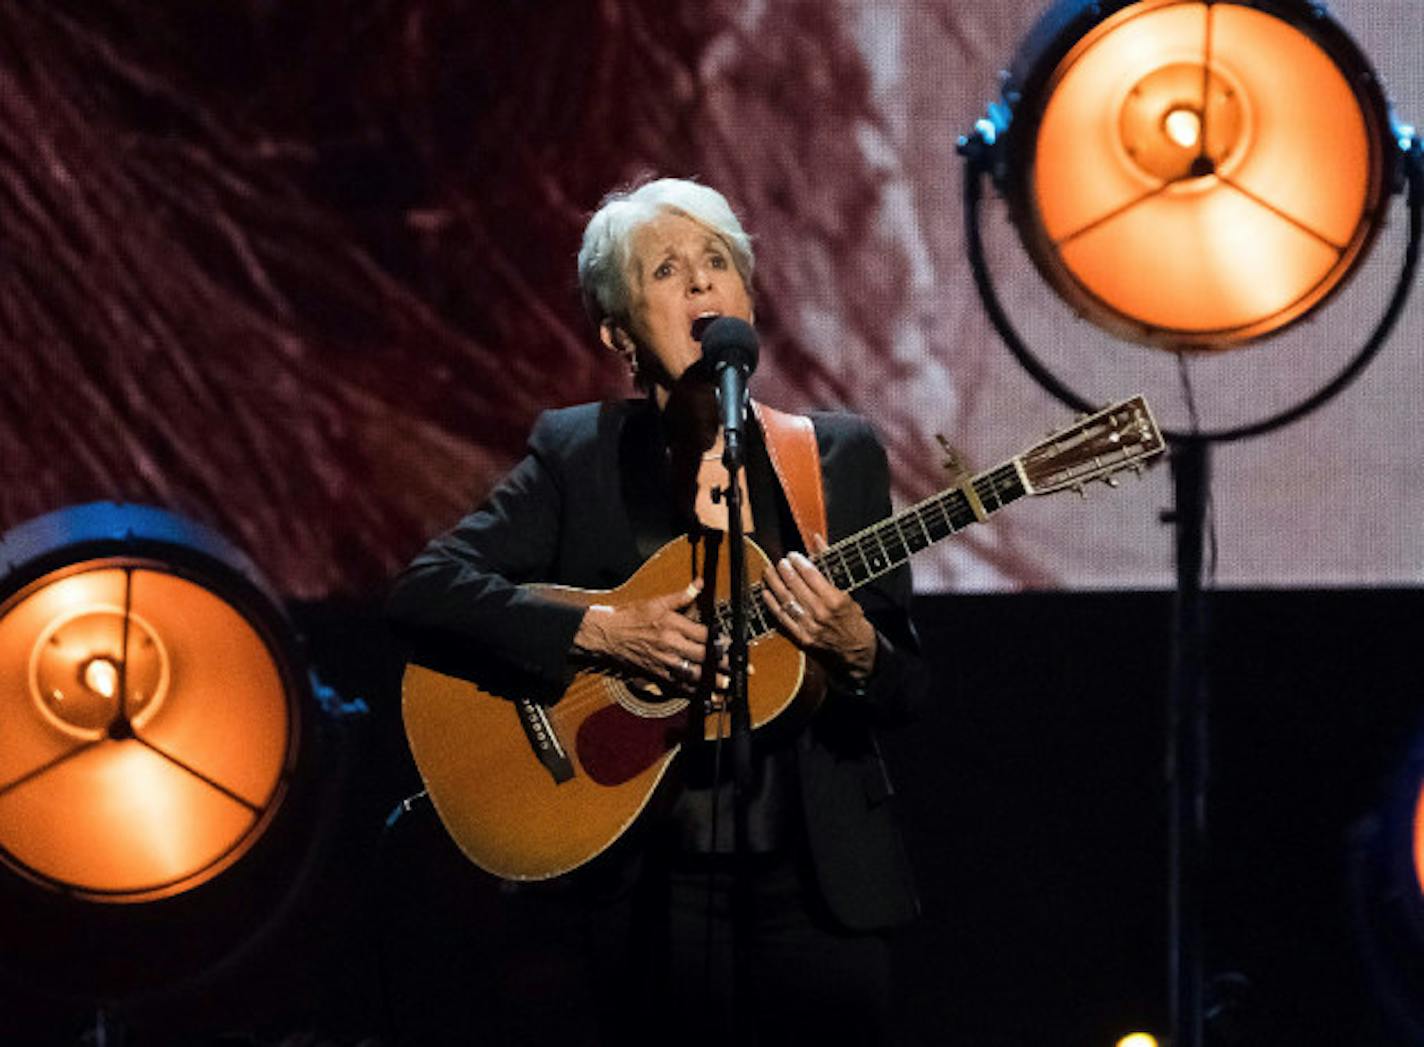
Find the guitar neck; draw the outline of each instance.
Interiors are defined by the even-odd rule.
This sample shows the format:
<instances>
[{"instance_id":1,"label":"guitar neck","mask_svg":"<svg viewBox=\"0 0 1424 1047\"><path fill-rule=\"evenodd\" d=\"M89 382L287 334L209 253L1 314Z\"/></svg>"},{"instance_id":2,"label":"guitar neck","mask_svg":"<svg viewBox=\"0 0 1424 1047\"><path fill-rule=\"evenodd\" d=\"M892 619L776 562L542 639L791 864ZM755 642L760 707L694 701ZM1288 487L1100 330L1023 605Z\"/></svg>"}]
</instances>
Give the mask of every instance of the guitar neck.
<instances>
[{"instance_id":1,"label":"guitar neck","mask_svg":"<svg viewBox=\"0 0 1424 1047\"><path fill-rule=\"evenodd\" d=\"M908 561L912 555L968 527L1029 493L1016 458L972 478L967 485L949 488L897 514L848 537L811 558L814 564L837 588L849 592L882 576ZM763 583L751 585L745 610L750 638L754 639L774 631L777 626L761 597ZM719 601L716 608L717 628L730 636L732 606L730 600ZM973 490L978 509L965 489Z\"/></svg>"}]
</instances>

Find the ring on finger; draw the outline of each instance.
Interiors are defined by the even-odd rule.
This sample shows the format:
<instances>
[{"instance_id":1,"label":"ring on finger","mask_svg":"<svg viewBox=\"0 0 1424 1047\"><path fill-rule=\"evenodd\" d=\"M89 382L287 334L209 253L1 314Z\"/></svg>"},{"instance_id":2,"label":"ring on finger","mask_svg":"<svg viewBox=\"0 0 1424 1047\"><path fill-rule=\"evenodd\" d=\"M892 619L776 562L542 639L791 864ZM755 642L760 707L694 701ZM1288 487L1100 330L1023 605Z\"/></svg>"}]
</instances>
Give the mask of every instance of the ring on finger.
<instances>
[{"instance_id":1,"label":"ring on finger","mask_svg":"<svg viewBox=\"0 0 1424 1047\"><path fill-rule=\"evenodd\" d=\"M788 615L794 620L800 620L805 614L804 608L794 599L789 599L785 605L785 609Z\"/></svg>"},{"instance_id":2,"label":"ring on finger","mask_svg":"<svg viewBox=\"0 0 1424 1047\"><path fill-rule=\"evenodd\" d=\"M679 667L680 675L686 678L690 678L692 674L692 667L689 659L685 657L681 660Z\"/></svg>"}]
</instances>

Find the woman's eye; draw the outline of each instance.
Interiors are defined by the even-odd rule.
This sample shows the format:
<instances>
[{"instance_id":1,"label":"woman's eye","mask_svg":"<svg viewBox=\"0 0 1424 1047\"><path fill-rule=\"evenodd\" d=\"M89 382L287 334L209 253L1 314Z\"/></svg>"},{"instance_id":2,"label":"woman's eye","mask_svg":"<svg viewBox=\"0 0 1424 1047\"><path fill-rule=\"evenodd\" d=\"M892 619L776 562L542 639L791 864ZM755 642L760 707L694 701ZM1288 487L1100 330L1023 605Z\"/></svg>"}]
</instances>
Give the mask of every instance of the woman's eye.
<instances>
[{"instance_id":1,"label":"woman's eye","mask_svg":"<svg viewBox=\"0 0 1424 1047\"><path fill-rule=\"evenodd\" d=\"M710 263L713 268L718 269L725 270L728 266L726 258L719 254L713 254L710 258Z\"/></svg>"},{"instance_id":2,"label":"woman's eye","mask_svg":"<svg viewBox=\"0 0 1424 1047\"><path fill-rule=\"evenodd\" d=\"M658 279L662 279L672 275L673 271L673 264L669 261L664 261L653 272L654 277Z\"/></svg>"}]
</instances>

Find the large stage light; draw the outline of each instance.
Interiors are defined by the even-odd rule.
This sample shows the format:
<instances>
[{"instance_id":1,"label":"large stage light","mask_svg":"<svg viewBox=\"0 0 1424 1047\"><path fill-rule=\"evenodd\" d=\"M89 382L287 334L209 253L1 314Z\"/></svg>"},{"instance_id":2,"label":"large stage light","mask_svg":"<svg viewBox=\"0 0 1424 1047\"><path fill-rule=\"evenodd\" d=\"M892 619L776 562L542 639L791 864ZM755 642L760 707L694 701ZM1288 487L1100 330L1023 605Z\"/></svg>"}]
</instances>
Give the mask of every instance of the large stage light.
<instances>
[{"instance_id":1,"label":"large stage light","mask_svg":"<svg viewBox=\"0 0 1424 1047\"><path fill-rule=\"evenodd\" d=\"M1424 899L1424 782L1416 785L1416 794L1414 799L1413 834L1413 857L1415 878L1414 886L1420 897Z\"/></svg>"},{"instance_id":2,"label":"large stage light","mask_svg":"<svg viewBox=\"0 0 1424 1047\"><path fill-rule=\"evenodd\" d=\"M1083 317L1120 338L1177 352L1190 393L1185 353L1233 349L1282 331L1314 312L1357 271L1385 218L1392 193L1408 187L1409 237L1395 287L1375 328L1330 380L1299 402L1262 419L1223 430L1202 430L1189 394L1191 430L1171 433L1177 582L1167 719L1169 1023L1175 1047L1200 1047L1205 1041L1206 994L1199 874L1206 855L1207 718L1204 541L1212 444L1258 436L1301 418L1344 390L1383 346L1404 308L1416 270L1424 215L1424 154L1412 128L1394 123L1378 78L1347 32L1314 0L1058 0L1029 32L1006 74L1001 98L959 143L963 157L966 243L975 284L995 329L1024 368L1051 394L1081 411L1096 407L1038 359L1019 334L992 285L979 224L983 181L993 176L1028 255L1049 286Z\"/></svg>"},{"instance_id":3,"label":"large stage light","mask_svg":"<svg viewBox=\"0 0 1424 1047\"><path fill-rule=\"evenodd\" d=\"M1308 315L1355 272L1382 223L1394 183L1398 152L1385 98L1365 58L1347 34L1315 4L1288 0L1141 0L1131 3L1072 0L1058 4L1030 35L1012 64L1004 104L1003 186L1025 247L1042 274L1062 296L1097 324L1131 340L1172 348L1222 349L1279 331Z\"/></svg>"},{"instance_id":4,"label":"large stage light","mask_svg":"<svg viewBox=\"0 0 1424 1047\"><path fill-rule=\"evenodd\" d=\"M165 990L187 981L268 929L284 900L296 896L317 829L292 816L294 786L311 781L314 689L296 635L278 599L245 556L208 529L158 509L96 503L62 510L17 527L0 539L0 895L6 945L0 966L41 993L112 1000Z\"/></svg>"},{"instance_id":5,"label":"large stage light","mask_svg":"<svg viewBox=\"0 0 1424 1047\"><path fill-rule=\"evenodd\" d=\"M298 708L306 677L294 670L283 640L252 598L260 591L234 552L187 524L181 543L169 517L131 507L88 507L41 519L5 538L10 568L0 583L0 859L18 873L55 890L102 902L143 902L193 888L219 873L250 848L279 808L299 742Z\"/></svg>"},{"instance_id":6,"label":"large stage light","mask_svg":"<svg viewBox=\"0 0 1424 1047\"><path fill-rule=\"evenodd\" d=\"M1372 991L1399 1042L1424 1042L1424 890L1424 723L1416 729L1404 760L1380 803L1354 827L1350 860L1350 894L1354 931Z\"/></svg>"}]
</instances>

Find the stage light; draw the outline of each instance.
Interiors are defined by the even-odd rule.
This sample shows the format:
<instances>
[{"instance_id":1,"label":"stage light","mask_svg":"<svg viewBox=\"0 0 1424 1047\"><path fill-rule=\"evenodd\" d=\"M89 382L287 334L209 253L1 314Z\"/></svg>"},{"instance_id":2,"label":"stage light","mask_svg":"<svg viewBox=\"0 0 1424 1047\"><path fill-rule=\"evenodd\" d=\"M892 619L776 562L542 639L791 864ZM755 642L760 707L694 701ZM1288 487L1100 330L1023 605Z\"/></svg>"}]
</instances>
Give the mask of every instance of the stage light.
<instances>
[{"instance_id":1,"label":"stage light","mask_svg":"<svg viewBox=\"0 0 1424 1047\"><path fill-rule=\"evenodd\" d=\"M1039 359L1020 336L992 284L980 224L983 181L993 176L1027 253L1049 286L1081 316L1121 338L1180 353L1231 349L1283 331L1313 313L1358 270L1386 217L1392 193L1408 188L1409 237L1397 280L1378 323L1333 377L1306 398L1265 418L1225 429L1203 430L1190 395L1189 431L1169 431L1174 494L1177 595L1173 610L1172 675L1168 707L1169 1026L1175 1047L1200 1047L1205 1041L1205 981L1197 868L1205 854L1208 756L1204 549L1212 444L1259 436L1297 420L1331 400L1352 382L1388 339L1410 293L1424 224L1424 152L1412 128L1393 121L1378 78L1347 32L1314 0L1057 0L1027 35L1005 76L1002 97L958 144L963 159L966 244L975 285L998 335L1026 370L1049 393L1078 410L1097 410Z\"/></svg>"},{"instance_id":2,"label":"stage light","mask_svg":"<svg viewBox=\"0 0 1424 1047\"><path fill-rule=\"evenodd\" d=\"M1417 793L1413 821L1413 847L1415 878L1415 885L1421 898L1424 898L1424 784L1420 785Z\"/></svg>"},{"instance_id":3,"label":"stage light","mask_svg":"<svg viewBox=\"0 0 1424 1047\"><path fill-rule=\"evenodd\" d=\"M1045 15L1012 62L1002 104L990 110L1004 141L996 172L1026 250L1046 280L1084 316L1124 338L1174 349L1224 349L1283 330L1316 309L1357 270L1382 223L1395 184L1397 149L1386 101L1367 61L1345 32L1315 4L1298 0L1148 0L1108 2L1064 0Z\"/></svg>"},{"instance_id":4,"label":"stage light","mask_svg":"<svg viewBox=\"0 0 1424 1047\"><path fill-rule=\"evenodd\" d=\"M1141 1032L1135 1032L1123 1037L1117 1042L1116 1047L1158 1047L1158 1040L1150 1034Z\"/></svg>"},{"instance_id":5,"label":"stage light","mask_svg":"<svg viewBox=\"0 0 1424 1047\"><path fill-rule=\"evenodd\" d=\"M1369 983L1383 1014L1401 1042L1424 1043L1424 723L1416 728L1402 764L1374 809L1356 824L1351 834L1349 878L1352 924Z\"/></svg>"},{"instance_id":6,"label":"stage light","mask_svg":"<svg viewBox=\"0 0 1424 1047\"><path fill-rule=\"evenodd\" d=\"M0 746L0 859L15 872L54 890L103 902L142 902L193 888L218 874L248 851L280 806L299 741L298 702L306 684L290 665L271 622L249 609L256 586L246 584L247 606L230 595L243 567L209 538L202 547L190 545L179 562L132 525L155 519L144 511L110 506L34 522L29 533L62 538L62 548L25 547L25 533L6 536L12 566L0 583L0 721L5 725L5 743ZM85 521L126 528L129 538L102 552L94 548Z\"/></svg>"},{"instance_id":7,"label":"stage light","mask_svg":"<svg viewBox=\"0 0 1424 1047\"><path fill-rule=\"evenodd\" d=\"M264 939L307 883L327 830L320 814L340 768L323 768L319 712L339 716L360 706L343 706L327 688L315 688L283 605L247 558L214 532L169 513L136 505L94 504L61 510L15 528L0 539L0 924L5 928L0 970L37 995L114 1002L181 990Z\"/></svg>"}]
</instances>

